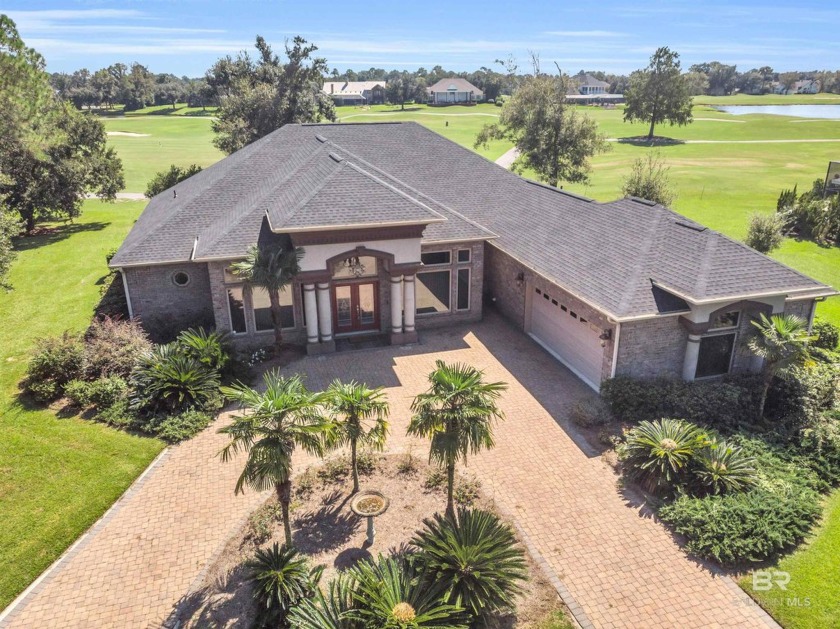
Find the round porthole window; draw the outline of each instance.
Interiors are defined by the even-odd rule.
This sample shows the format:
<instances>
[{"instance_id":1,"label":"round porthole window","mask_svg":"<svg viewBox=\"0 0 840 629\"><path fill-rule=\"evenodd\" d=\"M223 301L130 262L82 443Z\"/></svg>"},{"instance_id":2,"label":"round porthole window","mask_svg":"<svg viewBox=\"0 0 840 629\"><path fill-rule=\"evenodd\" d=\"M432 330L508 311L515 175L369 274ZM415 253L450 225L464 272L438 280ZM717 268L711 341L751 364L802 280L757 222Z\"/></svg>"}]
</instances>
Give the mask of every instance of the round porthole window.
<instances>
[{"instance_id":1,"label":"round porthole window","mask_svg":"<svg viewBox=\"0 0 840 629\"><path fill-rule=\"evenodd\" d=\"M183 287L189 284L190 278L187 273L182 271L177 271L172 276L172 281L176 286Z\"/></svg>"}]
</instances>

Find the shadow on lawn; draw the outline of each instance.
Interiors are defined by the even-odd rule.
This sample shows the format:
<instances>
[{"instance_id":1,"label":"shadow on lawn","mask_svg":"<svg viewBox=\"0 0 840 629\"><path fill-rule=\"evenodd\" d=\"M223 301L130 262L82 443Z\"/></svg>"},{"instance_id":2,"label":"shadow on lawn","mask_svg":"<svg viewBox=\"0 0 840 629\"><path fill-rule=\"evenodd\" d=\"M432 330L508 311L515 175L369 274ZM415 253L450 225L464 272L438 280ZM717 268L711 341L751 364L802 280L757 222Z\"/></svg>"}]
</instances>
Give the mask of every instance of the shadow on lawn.
<instances>
[{"instance_id":1,"label":"shadow on lawn","mask_svg":"<svg viewBox=\"0 0 840 629\"><path fill-rule=\"evenodd\" d=\"M652 140L645 136L634 136L630 137L617 138L618 143L631 145L641 147L650 147L673 146L685 144L684 140L658 136L655 136Z\"/></svg>"},{"instance_id":2,"label":"shadow on lawn","mask_svg":"<svg viewBox=\"0 0 840 629\"><path fill-rule=\"evenodd\" d=\"M70 223L53 227L38 227L33 234L19 237L15 239L14 244L15 251L28 251L59 242L79 233L101 231L109 226L110 222L86 222L84 223Z\"/></svg>"}]
</instances>

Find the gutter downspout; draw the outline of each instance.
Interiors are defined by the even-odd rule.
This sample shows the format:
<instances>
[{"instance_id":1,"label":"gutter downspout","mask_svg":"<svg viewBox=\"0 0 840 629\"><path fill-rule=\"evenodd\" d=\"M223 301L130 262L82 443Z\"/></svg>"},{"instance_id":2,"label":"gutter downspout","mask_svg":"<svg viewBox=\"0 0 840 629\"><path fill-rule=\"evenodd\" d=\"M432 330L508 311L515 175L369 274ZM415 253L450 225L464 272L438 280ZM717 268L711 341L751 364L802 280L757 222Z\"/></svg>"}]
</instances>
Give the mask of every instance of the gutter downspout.
<instances>
[{"instance_id":1,"label":"gutter downspout","mask_svg":"<svg viewBox=\"0 0 840 629\"><path fill-rule=\"evenodd\" d=\"M611 373L610 377L614 378L616 374L618 353L620 337L621 329L621 323L616 321L615 335L613 353L612 364L611 369Z\"/></svg>"},{"instance_id":2,"label":"gutter downspout","mask_svg":"<svg viewBox=\"0 0 840 629\"><path fill-rule=\"evenodd\" d=\"M122 267L117 268L122 278L124 292L126 299L129 316L129 318L133 318L134 314L131 300L127 280L126 275Z\"/></svg>"}]
</instances>

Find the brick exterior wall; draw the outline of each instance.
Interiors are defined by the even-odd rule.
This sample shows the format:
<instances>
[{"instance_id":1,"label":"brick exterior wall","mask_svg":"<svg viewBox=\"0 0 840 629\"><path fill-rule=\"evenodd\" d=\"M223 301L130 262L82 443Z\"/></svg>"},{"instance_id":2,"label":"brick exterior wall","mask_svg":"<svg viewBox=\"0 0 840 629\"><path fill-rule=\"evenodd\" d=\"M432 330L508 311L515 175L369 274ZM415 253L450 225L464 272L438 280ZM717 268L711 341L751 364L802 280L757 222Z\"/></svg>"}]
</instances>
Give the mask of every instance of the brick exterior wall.
<instances>
[{"instance_id":1,"label":"brick exterior wall","mask_svg":"<svg viewBox=\"0 0 840 629\"><path fill-rule=\"evenodd\" d=\"M428 270L450 270L451 274L450 289L450 311L443 313L438 313L427 315L416 315L416 328L420 330L434 328L459 323L480 320L482 317L485 245L484 241L428 245L422 245L421 253L429 253L441 251L451 251L451 263L447 265L436 265ZM470 310L456 311L457 299L457 269L467 268L471 269L470 278ZM470 263L457 263L458 250L470 249Z\"/></svg>"},{"instance_id":2,"label":"brick exterior wall","mask_svg":"<svg viewBox=\"0 0 840 629\"><path fill-rule=\"evenodd\" d=\"M182 264L127 268L123 269L128 289L133 314L140 319L144 327L155 341L169 341L180 331L194 326L212 326L214 322L214 313L207 264L183 263ZM176 272L186 272L191 279L186 286L176 286L171 279Z\"/></svg>"},{"instance_id":3,"label":"brick exterior wall","mask_svg":"<svg viewBox=\"0 0 840 629\"><path fill-rule=\"evenodd\" d=\"M661 318L621 323L616 374L641 378L649 378L661 376L680 378L684 360L688 333L679 323L679 316L671 316Z\"/></svg>"},{"instance_id":4,"label":"brick exterior wall","mask_svg":"<svg viewBox=\"0 0 840 629\"><path fill-rule=\"evenodd\" d=\"M786 301L785 306L785 314L793 314L803 319L807 322L811 321L812 312L816 302L812 299L808 300Z\"/></svg>"}]
</instances>

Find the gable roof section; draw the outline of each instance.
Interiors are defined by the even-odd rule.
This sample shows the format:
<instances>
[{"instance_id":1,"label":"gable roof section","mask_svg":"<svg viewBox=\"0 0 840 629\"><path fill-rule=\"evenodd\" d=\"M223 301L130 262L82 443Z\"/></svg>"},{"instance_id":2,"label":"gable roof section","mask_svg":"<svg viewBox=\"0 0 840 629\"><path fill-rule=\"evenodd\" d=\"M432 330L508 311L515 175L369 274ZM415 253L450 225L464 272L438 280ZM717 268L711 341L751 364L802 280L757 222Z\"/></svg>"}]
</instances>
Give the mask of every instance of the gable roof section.
<instances>
[{"instance_id":1,"label":"gable roof section","mask_svg":"<svg viewBox=\"0 0 840 629\"><path fill-rule=\"evenodd\" d=\"M385 88L387 84L386 81L325 81L322 90L330 96L363 96L364 91L370 91L377 87Z\"/></svg>"},{"instance_id":2,"label":"gable roof section","mask_svg":"<svg viewBox=\"0 0 840 629\"><path fill-rule=\"evenodd\" d=\"M428 92L447 92L451 91L458 92L472 92L477 95L483 95L483 91L465 79L458 77L451 78L445 78L440 80L428 88Z\"/></svg>"},{"instance_id":3,"label":"gable roof section","mask_svg":"<svg viewBox=\"0 0 840 629\"><path fill-rule=\"evenodd\" d=\"M822 295L834 293L831 288L661 206L630 198L607 203L597 202L522 178L415 123L342 124L288 125L176 186L177 199L168 190L152 200L111 264L115 266L171 261L176 254L187 260L197 237L195 260L240 256L257 238L263 218L268 215L275 231L333 225L352 215L354 222L429 221L422 240L430 242L493 238L491 244L618 321L676 311L682 302L694 303L765 294ZM663 300L663 291L675 296L673 300Z\"/></svg>"}]
</instances>

